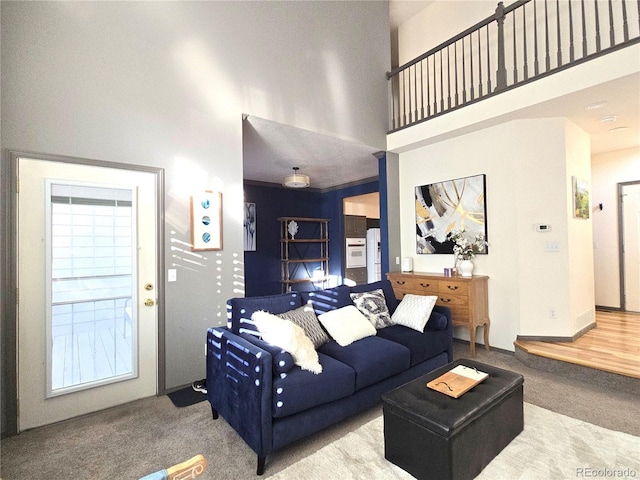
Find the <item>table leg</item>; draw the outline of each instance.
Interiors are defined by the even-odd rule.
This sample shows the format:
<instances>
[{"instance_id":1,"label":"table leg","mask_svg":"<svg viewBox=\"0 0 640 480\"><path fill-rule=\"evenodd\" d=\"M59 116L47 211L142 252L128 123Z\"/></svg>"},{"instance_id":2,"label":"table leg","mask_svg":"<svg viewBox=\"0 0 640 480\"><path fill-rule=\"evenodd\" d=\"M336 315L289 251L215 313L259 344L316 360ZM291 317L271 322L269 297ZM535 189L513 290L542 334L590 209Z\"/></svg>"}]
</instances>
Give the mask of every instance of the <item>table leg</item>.
<instances>
[{"instance_id":1,"label":"table leg","mask_svg":"<svg viewBox=\"0 0 640 480\"><path fill-rule=\"evenodd\" d=\"M469 327L470 335L470 354L472 358L476 358L475 346L476 326L471 326Z\"/></svg>"},{"instance_id":2,"label":"table leg","mask_svg":"<svg viewBox=\"0 0 640 480\"><path fill-rule=\"evenodd\" d=\"M484 338L485 348L488 352L490 350L489 339L489 334L490 324L488 320L484 325Z\"/></svg>"}]
</instances>

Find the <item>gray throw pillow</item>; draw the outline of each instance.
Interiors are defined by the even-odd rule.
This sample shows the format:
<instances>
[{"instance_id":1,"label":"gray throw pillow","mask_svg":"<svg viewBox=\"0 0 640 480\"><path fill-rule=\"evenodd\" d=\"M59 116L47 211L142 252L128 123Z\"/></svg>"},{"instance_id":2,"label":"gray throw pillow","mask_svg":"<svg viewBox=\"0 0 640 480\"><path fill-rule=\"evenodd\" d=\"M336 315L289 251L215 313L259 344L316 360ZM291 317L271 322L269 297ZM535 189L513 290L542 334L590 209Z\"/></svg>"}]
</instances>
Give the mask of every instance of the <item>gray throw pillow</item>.
<instances>
[{"instance_id":1,"label":"gray throw pillow","mask_svg":"<svg viewBox=\"0 0 640 480\"><path fill-rule=\"evenodd\" d=\"M386 302L383 290L381 289L377 289L369 292L355 293L350 294L353 302L358 309L373 325L377 330L393 325Z\"/></svg>"},{"instance_id":2,"label":"gray throw pillow","mask_svg":"<svg viewBox=\"0 0 640 480\"><path fill-rule=\"evenodd\" d=\"M282 313L276 315L283 319L289 320L303 329L305 333L311 340L316 349L331 340L320 324L312 306L308 305L303 305L302 307Z\"/></svg>"}]
</instances>

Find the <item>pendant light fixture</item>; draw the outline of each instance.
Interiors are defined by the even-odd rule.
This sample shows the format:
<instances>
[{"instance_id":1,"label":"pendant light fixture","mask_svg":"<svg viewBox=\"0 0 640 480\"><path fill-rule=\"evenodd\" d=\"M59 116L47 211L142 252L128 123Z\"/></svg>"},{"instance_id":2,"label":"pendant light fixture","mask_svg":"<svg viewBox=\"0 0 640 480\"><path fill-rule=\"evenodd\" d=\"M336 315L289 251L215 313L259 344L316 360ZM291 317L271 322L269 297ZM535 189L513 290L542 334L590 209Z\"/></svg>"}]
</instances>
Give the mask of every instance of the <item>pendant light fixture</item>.
<instances>
[{"instance_id":1,"label":"pendant light fixture","mask_svg":"<svg viewBox=\"0 0 640 480\"><path fill-rule=\"evenodd\" d=\"M310 183L309 176L302 174L298 174L299 167L293 167L293 174L285 177L282 182L283 186L291 188L304 188L309 187Z\"/></svg>"}]
</instances>

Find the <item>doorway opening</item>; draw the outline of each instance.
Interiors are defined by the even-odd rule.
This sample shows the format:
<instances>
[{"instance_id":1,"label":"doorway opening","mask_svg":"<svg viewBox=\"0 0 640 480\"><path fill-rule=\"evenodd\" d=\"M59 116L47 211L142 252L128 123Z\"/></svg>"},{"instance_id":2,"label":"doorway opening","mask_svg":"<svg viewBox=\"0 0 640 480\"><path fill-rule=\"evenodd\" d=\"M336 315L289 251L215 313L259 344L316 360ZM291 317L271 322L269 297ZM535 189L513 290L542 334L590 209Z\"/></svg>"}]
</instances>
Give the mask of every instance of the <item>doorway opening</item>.
<instances>
[{"instance_id":1,"label":"doorway opening","mask_svg":"<svg viewBox=\"0 0 640 480\"><path fill-rule=\"evenodd\" d=\"M619 227L620 279L620 303L622 311L635 312L640 312L640 181L618 183Z\"/></svg>"}]
</instances>

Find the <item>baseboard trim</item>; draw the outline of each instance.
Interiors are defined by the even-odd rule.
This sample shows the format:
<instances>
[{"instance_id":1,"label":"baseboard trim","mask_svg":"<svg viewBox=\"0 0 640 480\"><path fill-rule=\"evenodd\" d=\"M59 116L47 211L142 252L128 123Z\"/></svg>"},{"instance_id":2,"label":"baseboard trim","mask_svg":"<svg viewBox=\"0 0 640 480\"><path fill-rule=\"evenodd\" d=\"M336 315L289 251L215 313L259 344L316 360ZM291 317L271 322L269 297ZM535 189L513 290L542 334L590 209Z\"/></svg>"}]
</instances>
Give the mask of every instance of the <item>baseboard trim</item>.
<instances>
[{"instance_id":1,"label":"baseboard trim","mask_svg":"<svg viewBox=\"0 0 640 480\"><path fill-rule=\"evenodd\" d=\"M616 312L624 312L624 311L621 307L617 307L603 306L596 305L595 308L596 311L602 311L609 312L607 311Z\"/></svg>"},{"instance_id":2,"label":"baseboard trim","mask_svg":"<svg viewBox=\"0 0 640 480\"><path fill-rule=\"evenodd\" d=\"M587 332L597 326L596 322L592 322L592 323L586 326L571 337L549 336L529 336L517 335L516 341L529 341L552 342L561 342L570 343L575 341Z\"/></svg>"}]
</instances>

